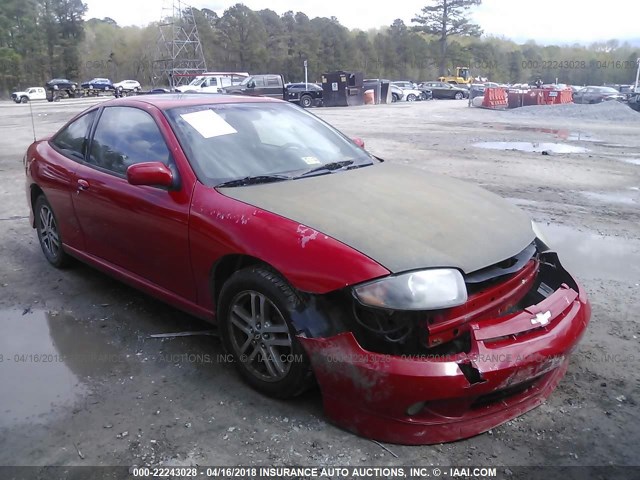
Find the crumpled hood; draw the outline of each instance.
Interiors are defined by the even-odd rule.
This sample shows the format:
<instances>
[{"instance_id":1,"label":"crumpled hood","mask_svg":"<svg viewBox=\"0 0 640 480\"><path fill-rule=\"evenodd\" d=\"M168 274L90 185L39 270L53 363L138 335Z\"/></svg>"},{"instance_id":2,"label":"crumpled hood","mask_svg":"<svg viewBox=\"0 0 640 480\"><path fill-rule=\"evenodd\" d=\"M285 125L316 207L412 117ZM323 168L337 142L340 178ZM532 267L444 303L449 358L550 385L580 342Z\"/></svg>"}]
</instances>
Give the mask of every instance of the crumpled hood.
<instances>
[{"instance_id":1,"label":"crumpled hood","mask_svg":"<svg viewBox=\"0 0 640 480\"><path fill-rule=\"evenodd\" d=\"M384 163L362 168L290 181L239 187L218 189L222 194L287 218L334 238L368 256L392 272L442 266L459 268L466 274L504 260L522 251L534 238L530 220L523 212L500 197L466 182L404 166Z\"/></svg>"}]
</instances>

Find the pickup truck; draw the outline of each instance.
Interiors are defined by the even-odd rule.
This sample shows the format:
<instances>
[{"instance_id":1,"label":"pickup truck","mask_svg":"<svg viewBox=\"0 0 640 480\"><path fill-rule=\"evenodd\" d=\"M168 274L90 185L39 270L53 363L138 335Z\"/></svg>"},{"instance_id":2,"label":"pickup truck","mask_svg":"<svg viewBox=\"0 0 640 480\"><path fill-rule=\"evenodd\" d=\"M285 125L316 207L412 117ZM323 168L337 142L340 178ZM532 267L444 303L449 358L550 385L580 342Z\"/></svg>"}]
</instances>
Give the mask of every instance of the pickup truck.
<instances>
[{"instance_id":1,"label":"pickup truck","mask_svg":"<svg viewBox=\"0 0 640 480\"><path fill-rule=\"evenodd\" d=\"M259 75L253 75L246 78L238 85L222 88L223 93L256 96L266 96L280 99L287 100L286 91L282 75L278 74L263 74Z\"/></svg>"},{"instance_id":2,"label":"pickup truck","mask_svg":"<svg viewBox=\"0 0 640 480\"><path fill-rule=\"evenodd\" d=\"M23 91L18 91L11 94L12 99L16 103L27 103L34 100L46 100L46 92L44 88L40 87L30 87Z\"/></svg>"},{"instance_id":3,"label":"pickup truck","mask_svg":"<svg viewBox=\"0 0 640 480\"><path fill-rule=\"evenodd\" d=\"M240 83L249 76L247 72L206 72L201 75L196 76L188 85L182 85L174 88L177 91L183 93L199 92L214 93L219 93L226 87L231 87Z\"/></svg>"},{"instance_id":4,"label":"pickup truck","mask_svg":"<svg viewBox=\"0 0 640 480\"><path fill-rule=\"evenodd\" d=\"M293 83L286 85L287 100L291 102L297 103L302 107L307 108L313 106L320 106L322 103L323 88L313 83Z\"/></svg>"}]
</instances>

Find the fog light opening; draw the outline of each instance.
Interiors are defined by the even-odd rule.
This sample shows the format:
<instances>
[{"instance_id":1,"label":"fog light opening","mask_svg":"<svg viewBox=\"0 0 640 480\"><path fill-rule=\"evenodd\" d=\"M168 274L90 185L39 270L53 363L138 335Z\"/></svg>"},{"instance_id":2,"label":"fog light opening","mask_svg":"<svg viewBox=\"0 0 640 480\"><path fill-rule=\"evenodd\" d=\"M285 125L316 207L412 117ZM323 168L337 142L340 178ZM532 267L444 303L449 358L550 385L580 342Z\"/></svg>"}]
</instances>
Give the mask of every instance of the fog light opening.
<instances>
[{"instance_id":1,"label":"fog light opening","mask_svg":"<svg viewBox=\"0 0 640 480\"><path fill-rule=\"evenodd\" d=\"M424 401L420 401L422 402L418 402L411 405L407 408L406 413L409 416L413 416L418 414L422 411L425 406L426 402Z\"/></svg>"}]
</instances>

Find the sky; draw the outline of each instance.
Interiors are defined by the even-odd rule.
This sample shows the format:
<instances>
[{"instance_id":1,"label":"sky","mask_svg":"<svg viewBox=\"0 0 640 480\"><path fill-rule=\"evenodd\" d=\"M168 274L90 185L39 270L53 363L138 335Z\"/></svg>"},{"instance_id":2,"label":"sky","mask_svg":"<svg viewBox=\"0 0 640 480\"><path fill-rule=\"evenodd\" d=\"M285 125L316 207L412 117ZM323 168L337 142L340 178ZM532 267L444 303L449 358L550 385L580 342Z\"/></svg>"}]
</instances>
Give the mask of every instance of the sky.
<instances>
[{"instance_id":1,"label":"sky","mask_svg":"<svg viewBox=\"0 0 640 480\"><path fill-rule=\"evenodd\" d=\"M471 10L472 19L479 24L486 34L505 37L522 43L530 39L542 44L554 44L587 43L612 39L640 41L638 22L640 15L640 3L635 0L608 0L605 5L591 6L583 0L483 0L482 5ZM349 28L368 29L391 25L395 19L401 18L407 25L429 0L405 0L399 4L392 4L387 8L380 8L381 1L304 0L243 0L244 4L254 10L268 8L280 14L290 10L303 12L309 17L337 17L341 24ZM164 7L171 8L172 0L84 0L88 7L86 19L111 17L120 25L144 25L160 19ZM239 2L235 0L189 0L189 4L197 8L208 8L222 15L225 9Z\"/></svg>"}]
</instances>

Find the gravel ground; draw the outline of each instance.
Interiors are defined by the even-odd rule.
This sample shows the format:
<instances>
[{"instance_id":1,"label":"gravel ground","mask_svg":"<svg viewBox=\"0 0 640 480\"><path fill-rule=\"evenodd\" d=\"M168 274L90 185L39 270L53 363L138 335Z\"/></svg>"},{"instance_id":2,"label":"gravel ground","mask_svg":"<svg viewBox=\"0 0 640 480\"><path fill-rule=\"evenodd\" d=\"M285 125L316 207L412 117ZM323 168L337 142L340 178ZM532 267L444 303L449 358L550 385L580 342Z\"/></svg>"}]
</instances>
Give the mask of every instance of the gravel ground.
<instances>
[{"instance_id":1,"label":"gravel ground","mask_svg":"<svg viewBox=\"0 0 640 480\"><path fill-rule=\"evenodd\" d=\"M593 319L558 389L544 405L485 434L452 444L416 447L386 445L393 454L374 443L334 427L324 419L318 390L288 403L267 399L245 386L225 359L216 336L198 336L169 339L148 338L150 334L211 328L205 324L81 265L63 272L50 268L41 254L34 231L28 226L21 159L33 135L28 105L0 104L0 171L3 181L0 187L0 324L3 329L0 348L0 465L198 465L271 464L296 465L467 465L497 466L511 478L505 466L637 465L640 441L639 322L635 313L640 305L640 115L619 104L530 107L502 112L471 108L461 101L435 101L379 106L315 109L314 113L353 136L362 137L371 152L387 160L457 177L496 192L525 209L541 226L567 266L585 286L593 305ZM33 104L36 135L50 135L74 114L100 99ZM527 153L511 149L491 150L473 146L480 142L560 143L588 149L578 154ZM46 354L52 362L35 362L35 354Z\"/></svg>"}]
</instances>

